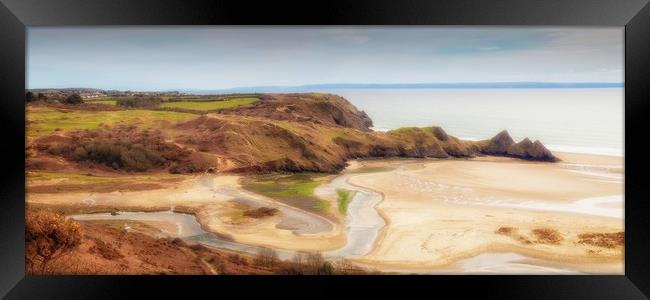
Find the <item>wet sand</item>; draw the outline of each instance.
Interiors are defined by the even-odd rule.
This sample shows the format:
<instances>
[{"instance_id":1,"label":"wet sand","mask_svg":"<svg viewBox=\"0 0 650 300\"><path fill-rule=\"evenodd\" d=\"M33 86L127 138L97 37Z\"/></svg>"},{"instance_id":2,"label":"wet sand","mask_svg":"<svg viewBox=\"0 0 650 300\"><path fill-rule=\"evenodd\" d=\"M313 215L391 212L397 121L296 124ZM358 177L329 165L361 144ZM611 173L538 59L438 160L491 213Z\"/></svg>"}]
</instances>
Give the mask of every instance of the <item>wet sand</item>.
<instances>
[{"instance_id":1,"label":"wet sand","mask_svg":"<svg viewBox=\"0 0 650 300\"><path fill-rule=\"evenodd\" d=\"M353 175L348 179L349 183L380 192L385 199L376 207L388 221L373 251L364 257L352 259L357 263L383 270L425 273L464 273L493 271L497 273L543 273L566 272L619 274L623 272L623 247L605 248L580 243L578 235L591 232L604 233L623 231L623 175L622 158L559 153L564 162L555 164L528 162L506 158L484 157L468 160L433 160L409 162L397 162L398 166L394 171ZM536 268L522 268L520 263L505 262L499 266L492 264L486 269L484 264L471 263L474 258L491 253L513 253L524 256ZM557 230L562 240L556 244L540 241L532 231L539 228ZM514 227L514 234L496 234L500 227ZM589 165L590 173L575 172L576 166ZM363 163L369 166L387 163L369 161Z\"/></svg>"}]
</instances>

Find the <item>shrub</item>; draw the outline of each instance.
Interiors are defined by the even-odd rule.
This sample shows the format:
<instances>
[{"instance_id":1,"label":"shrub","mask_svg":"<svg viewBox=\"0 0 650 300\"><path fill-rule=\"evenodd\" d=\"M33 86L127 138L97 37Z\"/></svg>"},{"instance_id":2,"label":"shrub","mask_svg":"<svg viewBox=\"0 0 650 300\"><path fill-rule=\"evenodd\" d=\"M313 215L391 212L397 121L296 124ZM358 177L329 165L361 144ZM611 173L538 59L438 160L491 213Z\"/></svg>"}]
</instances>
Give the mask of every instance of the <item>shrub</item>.
<instances>
[{"instance_id":1,"label":"shrub","mask_svg":"<svg viewBox=\"0 0 650 300\"><path fill-rule=\"evenodd\" d=\"M61 102L65 104L70 104L74 105L83 103L83 100L79 94L73 94L63 99Z\"/></svg>"},{"instance_id":2,"label":"shrub","mask_svg":"<svg viewBox=\"0 0 650 300\"><path fill-rule=\"evenodd\" d=\"M162 165L164 160L159 153L152 149L148 149L139 144L132 144L128 142L110 141L94 141L86 144L81 147L76 148L73 154L73 159L80 161L87 160L113 167L116 169L124 169L130 171L146 171L153 167Z\"/></svg>"},{"instance_id":3,"label":"shrub","mask_svg":"<svg viewBox=\"0 0 650 300\"><path fill-rule=\"evenodd\" d=\"M318 271L318 275L335 275L335 269L333 265L330 262L326 261L321 265L321 266Z\"/></svg>"},{"instance_id":4,"label":"shrub","mask_svg":"<svg viewBox=\"0 0 650 300\"><path fill-rule=\"evenodd\" d=\"M262 248L259 252L257 257L255 259L255 264L266 267L270 268L275 266L276 265L278 261L278 257L277 253L273 250L268 248Z\"/></svg>"},{"instance_id":5,"label":"shrub","mask_svg":"<svg viewBox=\"0 0 650 300\"><path fill-rule=\"evenodd\" d=\"M135 96L133 97L128 97L118 98L116 102L118 106L133 108L156 108L160 106L162 99L158 97L140 96Z\"/></svg>"},{"instance_id":6,"label":"shrub","mask_svg":"<svg viewBox=\"0 0 650 300\"><path fill-rule=\"evenodd\" d=\"M26 213L25 226L25 254L27 271L31 274L43 274L46 272L48 263L60 257L74 249L81 243L82 233L80 225L73 220L67 219L61 214L43 210L36 210L28 209Z\"/></svg>"},{"instance_id":7,"label":"shrub","mask_svg":"<svg viewBox=\"0 0 650 300\"><path fill-rule=\"evenodd\" d=\"M26 102L32 102L36 100L37 99L33 92L28 92L25 94L25 98Z\"/></svg>"},{"instance_id":8,"label":"shrub","mask_svg":"<svg viewBox=\"0 0 650 300\"><path fill-rule=\"evenodd\" d=\"M51 154L61 156L79 162L86 161L104 165L116 169L128 171L142 172L154 168L169 166L174 163L181 165L183 173L201 171L204 167L196 157L191 156L191 151L181 148L175 144L166 142L159 132L143 130L139 131L136 127L118 126L114 128L108 128L89 131L80 131L72 133L68 141L61 143L44 143L35 145L40 150L46 150Z\"/></svg>"},{"instance_id":9,"label":"shrub","mask_svg":"<svg viewBox=\"0 0 650 300\"><path fill-rule=\"evenodd\" d=\"M160 132L155 131L139 130L133 126L117 126L113 128L103 128L95 130L76 131L70 134L70 138L64 141L49 141L45 139L36 142L35 148L53 155L61 156L73 161L82 162L90 162L104 165L116 169L139 172L145 171L156 168L170 167L170 173L190 173L203 171L209 167L207 163L201 156L166 141Z\"/></svg>"}]
</instances>

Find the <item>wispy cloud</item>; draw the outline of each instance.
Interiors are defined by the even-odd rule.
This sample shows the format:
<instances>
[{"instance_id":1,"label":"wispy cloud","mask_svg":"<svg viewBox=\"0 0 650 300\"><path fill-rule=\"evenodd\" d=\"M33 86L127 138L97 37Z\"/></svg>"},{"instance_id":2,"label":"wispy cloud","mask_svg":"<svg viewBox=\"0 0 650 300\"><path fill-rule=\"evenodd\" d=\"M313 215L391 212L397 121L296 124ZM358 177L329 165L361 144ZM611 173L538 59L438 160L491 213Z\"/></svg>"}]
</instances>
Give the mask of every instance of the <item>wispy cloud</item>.
<instances>
[{"instance_id":1,"label":"wispy cloud","mask_svg":"<svg viewBox=\"0 0 650 300\"><path fill-rule=\"evenodd\" d=\"M622 82L623 32L620 28L451 27L420 26L410 27L200 27L97 27L51 28L41 27L28 29L28 87L76 86L128 89L165 89L188 88L214 89L243 86L280 85L298 85L320 83L361 83L365 82L388 83L437 82L532 81L571 81Z\"/></svg>"}]
</instances>

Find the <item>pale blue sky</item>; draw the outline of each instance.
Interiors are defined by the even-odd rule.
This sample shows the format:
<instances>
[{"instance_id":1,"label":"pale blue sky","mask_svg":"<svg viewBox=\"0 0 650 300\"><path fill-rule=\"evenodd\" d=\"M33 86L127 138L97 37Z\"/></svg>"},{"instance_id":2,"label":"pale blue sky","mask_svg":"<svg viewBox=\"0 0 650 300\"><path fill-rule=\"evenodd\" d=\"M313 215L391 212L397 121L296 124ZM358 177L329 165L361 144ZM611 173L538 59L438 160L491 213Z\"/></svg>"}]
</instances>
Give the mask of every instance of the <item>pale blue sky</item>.
<instances>
[{"instance_id":1,"label":"pale blue sky","mask_svg":"<svg viewBox=\"0 0 650 300\"><path fill-rule=\"evenodd\" d=\"M155 27L34 27L28 29L27 66L27 88L82 87L127 90L220 89L247 86L292 85L335 83L419 83L540 81L545 82L623 82L623 28L531 27L452 27L448 26L388 27L215 27L197 26Z\"/></svg>"}]
</instances>

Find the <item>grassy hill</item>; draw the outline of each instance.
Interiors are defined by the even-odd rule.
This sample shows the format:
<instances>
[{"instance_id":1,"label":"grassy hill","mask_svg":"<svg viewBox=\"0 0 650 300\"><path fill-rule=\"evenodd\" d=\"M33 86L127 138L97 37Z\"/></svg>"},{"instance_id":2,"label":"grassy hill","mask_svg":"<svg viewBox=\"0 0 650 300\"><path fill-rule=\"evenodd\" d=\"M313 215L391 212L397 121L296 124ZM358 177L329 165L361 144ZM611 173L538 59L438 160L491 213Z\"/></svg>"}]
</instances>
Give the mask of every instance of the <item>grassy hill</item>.
<instances>
[{"instance_id":1,"label":"grassy hill","mask_svg":"<svg viewBox=\"0 0 650 300\"><path fill-rule=\"evenodd\" d=\"M126 109L104 105L27 105L28 166L46 169L61 166L53 163L30 164L36 160L65 161L86 168L95 166L120 171L133 171L166 170L180 173L205 171L262 173L275 172L315 172L336 173L343 169L348 159L378 157L431 157L435 158L468 157L485 154L517 157L532 160L556 161L555 157L538 141L532 142L528 139L516 144L505 131L488 141L465 141L449 135L440 127L402 128L387 132L375 132L371 130L372 120L345 99L336 95L311 93L307 94L276 94L262 95L258 98L233 98L217 101L187 101L162 103L193 111L170 111L153 108ZM222 108L217 112L208 113L196 111L217 109Z\"/></svg>"}]
</instances>

